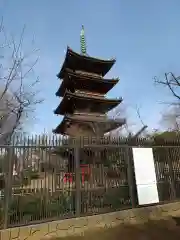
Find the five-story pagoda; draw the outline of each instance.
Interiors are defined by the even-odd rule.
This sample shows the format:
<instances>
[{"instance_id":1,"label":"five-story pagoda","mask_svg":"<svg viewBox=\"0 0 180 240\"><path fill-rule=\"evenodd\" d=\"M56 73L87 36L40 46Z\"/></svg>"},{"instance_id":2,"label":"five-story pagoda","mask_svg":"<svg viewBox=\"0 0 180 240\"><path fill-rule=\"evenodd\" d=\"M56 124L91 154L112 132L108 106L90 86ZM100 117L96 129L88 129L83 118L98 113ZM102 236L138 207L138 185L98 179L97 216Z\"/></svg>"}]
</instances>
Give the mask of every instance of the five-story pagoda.
<instances>
[{"instance_id":1,"label":"five-story pagoda","mask_svg":"<svg viewBox=\"0 0 180 240\"><path fill-rule=\"evenodd\" d=\"M77 136L102 136L106 133L111 131L121 126L125 123L125 119L110 119L107 115L108 112L117 106L122 102L122 98L118 99L110 99L106 98L106 94L118 83L119 79L105 79L104 77L111 68L115 62L115 59L108 60L104 60L88 56L86 52L86 45L84 33L84 29L82 26L81 35L81 54L78 54L68 47L67 50L65 59L61 69L57 76L62 82L56 94L56 96L63 98L54 113L60 115L64 115L62 122L52 131L55 133L74 137Z\"/></svg>"}]
</instances>

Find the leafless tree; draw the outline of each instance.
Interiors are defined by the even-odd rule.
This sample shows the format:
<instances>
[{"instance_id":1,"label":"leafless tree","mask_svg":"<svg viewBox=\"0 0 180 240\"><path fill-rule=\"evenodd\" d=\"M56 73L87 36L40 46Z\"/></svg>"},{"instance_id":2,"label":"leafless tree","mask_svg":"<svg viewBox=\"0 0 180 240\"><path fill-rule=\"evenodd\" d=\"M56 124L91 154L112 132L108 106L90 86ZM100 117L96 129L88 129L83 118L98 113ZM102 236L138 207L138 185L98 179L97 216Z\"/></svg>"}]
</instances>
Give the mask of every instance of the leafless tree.
<instances>
[{"instance_id":1,"label":"leafless tree","mask_svg":"<svg viewBox=\"0 0 180 240\"><path fill-rule=\"evenodd\" d=\"M173 106L169 106L167 110L162 115L162 117L160 123L166 127L169 131L179 131L180 129L180 106L176 105L171 105Z\"/></svg>"},{"instance_id":2,"label":"leafless tree","mask_svg":"<svg viewBox=\"0 0 180 240\"><path fill-rule=\"evenodd\" d=\"M162 116L161 123L168 127L168 130L179 131L180 129L180 76L176 77L172 72L167 72L169 73L165 73L165 77L164 80L160 80L156 77L154 77L155 83L161 85L162 85L168 88L173 97L173 100L169 102L164 102L164 104L166 104L168 106L166 112L162 114Z\"/></svg>"},{"instance_id":3,"label":"leafless tree","mask_svg":"<svg viewBox=\"0 0 180 240\"><path fill-rule=\"evenodd\" d=\"M111 133L110 134L110 135L123 136L130 137L135 136L135 137L140 135L140 134L144 132L147 127L145 123L143 122L142 117L140 113L140 108L137 106L134 108L136 112L136 114L138 118L138 120L142 126L134 135L132 129L135 124L136 126L136 123L130 120L130 118L128 115L127 106L124 104L122 104L120 105L114 109L109 113L109 116L114 119L122 118L126 119L126 123L121 127L117 129Z\"/></svg>"},{"instance_id":4,"label":"leafless tree","mask_svg":"<svg viewBox=\"0 0 180 240\"><path fill-rule=\"evenodd\" d=\"M0 26L0 57L1 61L0 66L0 141L3 142L22 127L24 122L27 120L35 109L36 105L42 102L42 99L38 99L38 95L37 86L39 79L35 75L34 68L38 61L38 49L34 48L34 42L32 42L32 46L30 52L23 52L23 43L25 30L24 26L18 41L14 36L8 34L6 31L2 20Z\"/></svg>"},{"instance_id":5,"label":"leafless tree","mask_svg":"<svg viewBox=\"0 0 180 240\"><path fill-rule=\"evenodd\" d=\"M110 132L110 136L123 136L127 135L127 132L129 135L129 131L130 131L128 127L127 118L127 109L125 105L125 103L124 105L123 103L119 105L115 108L111 110L108 114L108 118L112 118L112 119L116 120L120 118L125 119L126 121L126 123L117 129L114 130Z\"/></svg>"},{"instance_id":6,"label":"leafless tree","mask_svg":"<svg viewBox=\"0 0 180 240\"><path fill-rule=\"evenodd\" d=\"M144 122L140 112L140 109L137 105L135 108L137 116L142 126L133 136L133 138L135 138L143 134L145 135L143 136L147 136L148 134L146 131L147 127L148 127Z\"/></svg>"},{"instance_id":7,"label":"leafless tree","mask_svg":"<svg viewBox=\"0 0 180 240\"><path fill-rule=\"evenodd\" d=\"M154 77L155 83L162 85L167 86L170 91L177 102L178 103L174 102L171 104L178 104L180 100L180 94L179 90L180 84L180 76L176 77L172 72L167 72L169 73L165 73L165 79L163 81L158 79L157 77Z\"/></svg>"}]
</instances>

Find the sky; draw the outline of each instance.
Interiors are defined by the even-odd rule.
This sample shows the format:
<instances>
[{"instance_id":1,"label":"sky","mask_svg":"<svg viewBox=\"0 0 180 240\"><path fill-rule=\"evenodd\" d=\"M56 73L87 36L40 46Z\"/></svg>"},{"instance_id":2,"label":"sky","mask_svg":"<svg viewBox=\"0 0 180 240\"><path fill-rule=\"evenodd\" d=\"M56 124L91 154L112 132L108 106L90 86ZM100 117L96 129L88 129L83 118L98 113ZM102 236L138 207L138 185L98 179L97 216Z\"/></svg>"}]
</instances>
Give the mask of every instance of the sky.
<instances>
[{"instance_id":1,"label":"sky","mask_svg":"<svg viewBox=\"0 0 180 240\"><path fill-rule=\"evenodd\" d=\"M29 48L32 38L39 51L39 61L35 69L36 74L39 78L40 82L38 86L40 92L40 96L45 99L43 103L36 108L36 121L28 125L28 132L39 134L45 131L49 133L60 123L62 117L54 115L53 111L58 106L60 99L54 95L60 83L56 76L60 69L64 59L67 45L71 47L74 51L80 52L80 37L81 25L84 24L87 44L87 52L91 56L107 59L114 57L118 60L106 77L119 77L120 81L108 94L109 97L123 97L124 103L128 110L128 117L132 123L138 121L135 110L136 106L140 109L141 117L150 129L159 127L160 114L166 107L161 103L170 99L170 93L163 87L154 86L153 76L157 76L163 80L165 72L173 71L176 75L180 75L180 64L179 60L180 52L180 17L179 13L180 5L180 0L174 0L169 1L159 0L153 0L149 1L145 0L93 0L89 1L75 0L33 0L29 1L25 0L0 0L0 16L3 16L5 28L7 32L17 37L21 34L23 26L26 26L24 38L24 47Z\"/></svg>"}]
</instances>

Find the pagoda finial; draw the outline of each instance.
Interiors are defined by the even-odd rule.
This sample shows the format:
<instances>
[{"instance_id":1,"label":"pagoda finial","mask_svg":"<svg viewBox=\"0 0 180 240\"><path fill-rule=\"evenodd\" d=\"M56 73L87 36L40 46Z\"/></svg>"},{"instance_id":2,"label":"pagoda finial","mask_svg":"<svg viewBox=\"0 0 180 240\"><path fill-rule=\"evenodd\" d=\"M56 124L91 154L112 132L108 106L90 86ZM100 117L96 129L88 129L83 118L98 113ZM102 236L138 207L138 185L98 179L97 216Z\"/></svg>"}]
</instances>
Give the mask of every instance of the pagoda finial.
<instances>
[{"instance_id":1,"label":"pagoda finial","mask_svg":"<svg viewBox=\"0 0 180 240\"><path fill-rule=\"evenodd\" d=\"M84 26L82 25L81 33L80 34L80 38L81 50L81 54L86 55L86 46L85 35Z\"/></svg>"}]
</instances>

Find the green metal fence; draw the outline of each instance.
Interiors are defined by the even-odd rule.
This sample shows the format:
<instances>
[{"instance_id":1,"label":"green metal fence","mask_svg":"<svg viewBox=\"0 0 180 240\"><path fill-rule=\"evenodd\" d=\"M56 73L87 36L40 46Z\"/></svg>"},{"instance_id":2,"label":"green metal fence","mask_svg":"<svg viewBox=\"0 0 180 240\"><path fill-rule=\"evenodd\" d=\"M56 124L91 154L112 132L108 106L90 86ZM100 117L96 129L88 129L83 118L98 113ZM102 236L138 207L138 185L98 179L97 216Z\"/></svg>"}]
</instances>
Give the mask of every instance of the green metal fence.
<instances>
[{"instance_id":1,"label":"green metal fence","mask_svg":"<svg viewBox=\"0 0 180 240\"><path fill-rule=\"evenodd\" d=\"M69 139L44 136L37 136L27 138L15 137L12 140L11 145L0 146L0 187L1 191L0 200L0 216L1 228L4 228L61 219L108 212L124 209L137 207L138 205L132 151L132 146L145 147L152 147L153 149L158 189L160 201L171 201L180 197L179 185L180 181L180 146L178 142L156 142L145 139L133 139L87 138Z\"/></svg>"}]
</instances>

